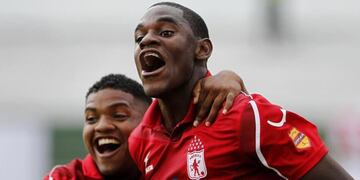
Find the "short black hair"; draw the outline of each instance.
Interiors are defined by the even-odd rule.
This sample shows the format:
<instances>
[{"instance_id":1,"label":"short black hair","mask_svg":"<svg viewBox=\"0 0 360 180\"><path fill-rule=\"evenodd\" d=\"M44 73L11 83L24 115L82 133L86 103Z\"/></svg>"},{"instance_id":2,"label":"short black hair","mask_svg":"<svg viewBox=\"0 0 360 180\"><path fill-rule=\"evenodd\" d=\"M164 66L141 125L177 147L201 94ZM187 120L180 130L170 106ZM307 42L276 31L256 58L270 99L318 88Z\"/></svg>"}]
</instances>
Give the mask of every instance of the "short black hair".
<instances>
[{"instance_id":1,"label":"short black hair","mask_svg":"<svg viewBox=\"0 0 360 180\"><path fill-rule=\"evenodd\" d=\"M91 93L95 93L101 90L109 88L112 89L116 90L120 90L124 92L132 94L134 97L147 103L147 104L151 104L152 100L152 99L145 94L143 87L139 83L134 80L129 78L122 74L110 74L103 77L98 81L90 87L86 95L86 99Z\"/></svg>"},{"instance_id":2,"label":"short black hair","mask_svg":"<svg viewBox=\"0 0 360 180\"><path fill-rule=\"evenodd\" d=\"M156 6L161 5L165 5L173 7L179 9L183 11L183 18L187 20L193 32L196 37L200 37L201 39L205 38L209 38L209 35L207 26L201 16L192 10L182 5L172 2L158 2L160 3L156 3L150 6L150 8Z\"/></svg>"}]
</instances>

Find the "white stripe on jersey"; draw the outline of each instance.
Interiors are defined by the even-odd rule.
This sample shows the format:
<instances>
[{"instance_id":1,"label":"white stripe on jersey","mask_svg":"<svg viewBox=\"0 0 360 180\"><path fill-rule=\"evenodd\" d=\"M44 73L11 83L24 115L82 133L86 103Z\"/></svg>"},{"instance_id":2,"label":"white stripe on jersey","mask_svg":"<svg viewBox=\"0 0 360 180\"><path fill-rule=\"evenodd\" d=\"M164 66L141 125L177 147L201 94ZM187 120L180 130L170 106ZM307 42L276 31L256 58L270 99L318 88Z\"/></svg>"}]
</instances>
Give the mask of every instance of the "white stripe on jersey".
<instances>
[{"instance_id":1,"label":"white stripe on jersey","mask_svg":"<svg viewBox=\"0 0 360 180\"><path fill-rule=\"evenodd\" d=\"M52 176L52 175L56 168L63 167L66 165L57 165L53 167L49 174L49 180L54 180Z\"/></svg>"},{"instance_id":2,"label":"white stripe on jersey","mask_svg":"<svg viewBox=\"0 0 360 180\"><path fill-rule=\"evenodd\" d=\"M249 103L251 104L254 114L255 118L255 141L256 153L259 159L263 165L269 169L273 170L274 171L281 177L287 180L287 178L281 174L278 170L274 168L269 166L266 160L261 151L260 142L260 118L259 111L257 107L256 102L253 100L252 99Z\"/></svg>"}]
</instances>

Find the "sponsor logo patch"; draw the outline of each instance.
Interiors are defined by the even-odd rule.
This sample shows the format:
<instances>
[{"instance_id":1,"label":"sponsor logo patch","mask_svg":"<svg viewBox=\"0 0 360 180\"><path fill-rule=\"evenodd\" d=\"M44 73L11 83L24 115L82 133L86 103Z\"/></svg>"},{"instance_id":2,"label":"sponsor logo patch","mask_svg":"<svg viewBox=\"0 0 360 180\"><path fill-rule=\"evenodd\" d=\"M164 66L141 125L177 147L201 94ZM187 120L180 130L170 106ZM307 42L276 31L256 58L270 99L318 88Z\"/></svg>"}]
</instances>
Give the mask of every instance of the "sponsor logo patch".
<instances>
[{"instance_id":1,"label":"sponsor logo patch","mask_svg":"<svg viewBox=\"0 0 360 180\"><path fill-rule=\"evenodd\" d=\"M194 136L193 140L191 142L188 147L187 158L187 167L188 177L191 179L200 179L206 177L207 173L207 172L204 155L204 146L200 139L198 137Z\"/></svg>"},{"instance_id":2,"label":"sponsor logo patch","mask_svg":"<svg viewBox=\"0 0 360 180\"><path fill-rule=\"evenodd\" d=\"M294 145L299 149L303 149L311 147L311 144L309 139L306 135L299 131L295 128L292 128L290 132L289 131L289 136L293 141Z\"/></svg>"}]
</instances>

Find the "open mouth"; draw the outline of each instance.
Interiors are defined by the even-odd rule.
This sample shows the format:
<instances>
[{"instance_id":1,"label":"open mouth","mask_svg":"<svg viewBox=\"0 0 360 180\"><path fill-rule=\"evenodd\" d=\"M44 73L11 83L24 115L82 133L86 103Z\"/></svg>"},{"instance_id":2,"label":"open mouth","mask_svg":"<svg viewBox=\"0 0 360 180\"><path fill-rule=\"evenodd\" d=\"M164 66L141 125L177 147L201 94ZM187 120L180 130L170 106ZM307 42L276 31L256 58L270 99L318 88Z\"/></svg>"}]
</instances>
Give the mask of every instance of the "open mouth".
<instances>
[{"instance_id":1,"label":"open mouth","mask_svg":"<svg viewBox=\"0 0 360 180\"><path fill-rule=\"evenodd\" d=\"M146 52L141 56L141 60L140 60L143 73L149 73L154 72L159 69L165 65L165 63L159 54L154 52Z\"/></svg>"},{"instance_id":2,"label":"open mouth","mask_svg":"<svg viewBox=\"0 0 360 180\"><path fill-rule=\"evenodd\" d=\"M121 145L119 141L113 138L101 138L97 140L96 147L97 151L101 154L106 154L111 153L117 150L120 146Z\"/></svg>"}]
</instances>

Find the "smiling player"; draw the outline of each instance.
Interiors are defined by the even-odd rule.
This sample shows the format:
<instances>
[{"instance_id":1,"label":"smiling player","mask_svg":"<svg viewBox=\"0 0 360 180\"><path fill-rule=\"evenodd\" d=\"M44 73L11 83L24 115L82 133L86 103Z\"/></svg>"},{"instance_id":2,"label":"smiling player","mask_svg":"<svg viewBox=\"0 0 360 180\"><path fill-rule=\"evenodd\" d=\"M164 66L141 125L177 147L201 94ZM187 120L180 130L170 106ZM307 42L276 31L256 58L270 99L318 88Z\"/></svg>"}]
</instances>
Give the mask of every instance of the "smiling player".
<instances>
[{"instance_id":1,"label":"smiling player","mask_svg":"<svg viewBox=\"0 0 360 180\"><path fill-rule=\"evenodd\" d=\"M140 20L134 32L135 40L135 62L146 94L155 98L144 116L143 120L130 136L129 141L129 150L135 162L145 179L298 179L351 179L350 175L328 155L328 150L318 134L315 126L300 116L271 103L259 94L237 96L231 109L226 116L219 112L215 122L211 127L200 126L196 128L192 128L192 122L195 117L195 108L192 103L192 90L198 80L210 75L207 66L207 62L212 52L212 45L205 22L199 15L190 9L178 4L170 2L161 2L151 6Z\"/></svg>"},{"instance_id":2,"label":"smiling player","mask_svg":"<svg viewBox=\"0 0 360 180\"><path fill-rule=\"evenodd\" d=\"M55 166L44 179L47 180L81 180L85 179L89 180L116 179L138 179L141 175L131 158L128 149L128 138L133 129L138 125L152 100L145 94L142 86L135 81L123 75L115 75L111 74L104 77L90 88L86 96L85 109L85 118L83 132L83 141L89 154L83 159L75 159L68 164ZM215 99L224 100L224 94L238 94L241 90L246 91L246 88L240 89L243 85L242 81L236 74L226 71L220 73L214 78L210 78L202 79L194 90L194 96L198 98L205 93L209 95L206 99L214 99L211 94L215 94ZM226 98L226 102L230 108L233 98ZM216 104L221 102L213 102Z\"/></svg>"}]
</instances>

